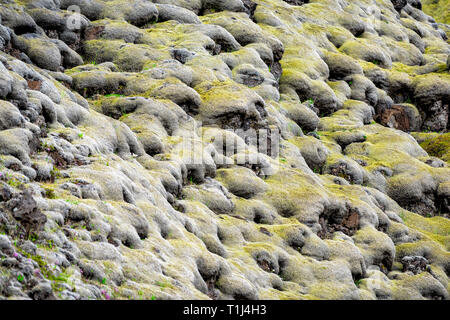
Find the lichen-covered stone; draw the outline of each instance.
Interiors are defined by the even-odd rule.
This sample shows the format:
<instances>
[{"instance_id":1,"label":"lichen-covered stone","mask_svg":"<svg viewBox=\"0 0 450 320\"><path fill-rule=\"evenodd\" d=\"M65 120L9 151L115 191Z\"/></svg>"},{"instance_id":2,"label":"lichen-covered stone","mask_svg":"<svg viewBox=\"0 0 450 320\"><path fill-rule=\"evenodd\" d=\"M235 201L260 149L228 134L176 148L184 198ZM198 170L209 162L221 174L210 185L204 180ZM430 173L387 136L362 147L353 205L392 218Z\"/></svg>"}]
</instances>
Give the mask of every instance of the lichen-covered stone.
<instances>
[{"instance_id":1,"label":"lichen-covered stone","mask_svg":"<svg viewBox=\"0 0 450 320\"><path fill-rule=\"evenodd\" d=\"M429 1L369 1L197 0L113 0L11 0L0 4L0 234L0 299L419 299L448 299L450 182L448 138L448 27L421 11L430 8ZM71 12L78 5L80 13Z\"/></svg>"}]
</instances>

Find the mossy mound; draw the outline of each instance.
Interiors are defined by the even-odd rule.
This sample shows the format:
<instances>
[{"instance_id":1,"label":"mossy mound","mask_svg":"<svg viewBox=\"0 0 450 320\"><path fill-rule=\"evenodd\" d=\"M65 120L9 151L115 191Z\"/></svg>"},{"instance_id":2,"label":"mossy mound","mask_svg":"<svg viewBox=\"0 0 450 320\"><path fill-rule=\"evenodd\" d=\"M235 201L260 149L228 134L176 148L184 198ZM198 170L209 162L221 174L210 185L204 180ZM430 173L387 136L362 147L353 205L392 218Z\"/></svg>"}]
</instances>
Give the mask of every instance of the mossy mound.
<instances>
[{"instance_id":1,"label":"mossy mound","mask_svg":"<svg viewBox=\"0 0 450 320\"><path fill-rule=\"evenodd\" d=\"M0 299L367 299L449 299L450 174L448 144L450 78L448 72L450 48L444 26L422 11L420 1L184 0L58 0L3 1L0 10ZM80 13L69 12L73 5L80 7Z\"/></svg>"},{"instance_id":2,"label":"mossy mound","mask_svg":"<svg viewBox=\"0 0 450 320\"><path fill-rule=\"evenodd\" d=\"M446 133L427 139L420 144L430 155L440 158L448 163L450 160L450 133Z\"/></svg>"},{"instance_id":3,"label":"mossy mound","mask_svg":"<svg viewBox=\"0 0 450 320\"><path fill-rule=\"evenodd\" d=\"M440 22L446 24L450 24L450 5L448 1L442 0L434 1L436 0L423 0L422 3L424 12L432 16L436 19L437 22Z\"/></svg>"}]
</instances>

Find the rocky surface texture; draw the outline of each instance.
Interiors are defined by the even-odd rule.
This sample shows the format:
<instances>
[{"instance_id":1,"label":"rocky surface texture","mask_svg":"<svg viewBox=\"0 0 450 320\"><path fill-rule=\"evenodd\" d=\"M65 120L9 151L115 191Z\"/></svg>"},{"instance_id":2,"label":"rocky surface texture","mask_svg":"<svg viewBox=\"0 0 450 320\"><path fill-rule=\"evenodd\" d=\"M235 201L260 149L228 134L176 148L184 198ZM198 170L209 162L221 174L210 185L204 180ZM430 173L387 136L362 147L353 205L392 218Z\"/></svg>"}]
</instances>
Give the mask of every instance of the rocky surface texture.
<instances>
[{"instance_id":1,"label":"rocky surface texture","mask_svg":"<svg viewBox=\"0 0 450 320\"><path fill-rule=\"evenodd\" d=\"M0 299L449 299L450 266L450 137L448 132L450 91L448 26L423 13L420 0L284 0L1 0L0 11ZM236 132L250 129L280 133L279 155L273 157ZM234 148L224 150L224 141L235 141Z\"/></svg>"}]
</instances>

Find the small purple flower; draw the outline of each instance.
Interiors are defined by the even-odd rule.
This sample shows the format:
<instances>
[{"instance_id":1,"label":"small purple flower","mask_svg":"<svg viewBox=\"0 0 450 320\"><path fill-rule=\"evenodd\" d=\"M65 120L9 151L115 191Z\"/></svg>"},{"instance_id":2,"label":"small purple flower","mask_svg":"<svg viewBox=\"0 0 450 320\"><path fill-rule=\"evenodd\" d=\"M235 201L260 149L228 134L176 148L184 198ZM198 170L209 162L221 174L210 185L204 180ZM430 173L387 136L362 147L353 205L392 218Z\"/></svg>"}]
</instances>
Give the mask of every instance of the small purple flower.
<instances>
[{"instance_id":1,"label":"small purple flower","mask_svg":"<svg viewBox=\"0 0 450 320\"><path fill-rule=\"evenodd\" d=\"M17 252L14 252L13 257L17 258L19 256Z\"/></svg>"},{"instance_id":2,"label":"small purple flower","mask_svg":"<svg viewBox=\"0 0 450 320\"><path fill-rule=\"evenodd\" d=\"M105 298L106 300L110 300L111 297L110 296L106 291L107 290L102 289L101 292L101 293Z\"/></svg>"}]
</instances>

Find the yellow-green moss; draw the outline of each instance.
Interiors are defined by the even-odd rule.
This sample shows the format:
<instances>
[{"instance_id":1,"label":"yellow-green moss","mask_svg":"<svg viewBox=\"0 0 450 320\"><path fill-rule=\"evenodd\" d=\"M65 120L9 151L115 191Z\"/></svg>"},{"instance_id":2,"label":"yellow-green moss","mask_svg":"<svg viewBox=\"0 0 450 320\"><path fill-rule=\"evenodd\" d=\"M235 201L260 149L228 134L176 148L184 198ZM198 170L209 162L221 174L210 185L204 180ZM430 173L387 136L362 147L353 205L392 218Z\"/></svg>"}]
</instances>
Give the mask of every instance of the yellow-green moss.
<instances>
[{"instance_id":1,"label":"yellow-green moss","mask_svg":"<svg viewBox=\"0 0 450 320\"><path fill-rule=\"evenodd\" d=\"M450 248L450 222L448 219L438 216L430 218L426 218L420 215L405 210L404 209L400 215L404 222L408 227L416 230L421 232L431 239L441 244L448 249Z\"/></svg>"},{"instance_id":2,"label":"yellow-green moss","mask_svg":"<svg viewBox=\"0 0 450 320\"><path fill-rule=\"evenodd\" d=\"M426 13L436 19L437 22L445 23L446 24L450 24L450 2L447 0L422 0L423 10Z\"/></svg>"},{"instance_id":3,"label":"yellow-green moss","mask_svg":"<svg viewBox=\"0 0 450 320\"><path fill-rule=\"evenodd\" d=\"M437 157L447 162L450 162L450 133L446 133L436 136L435 136L422 142L421 145L429 155Z\"/></svg>"}]
</instances>

